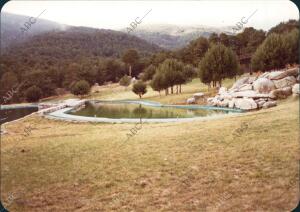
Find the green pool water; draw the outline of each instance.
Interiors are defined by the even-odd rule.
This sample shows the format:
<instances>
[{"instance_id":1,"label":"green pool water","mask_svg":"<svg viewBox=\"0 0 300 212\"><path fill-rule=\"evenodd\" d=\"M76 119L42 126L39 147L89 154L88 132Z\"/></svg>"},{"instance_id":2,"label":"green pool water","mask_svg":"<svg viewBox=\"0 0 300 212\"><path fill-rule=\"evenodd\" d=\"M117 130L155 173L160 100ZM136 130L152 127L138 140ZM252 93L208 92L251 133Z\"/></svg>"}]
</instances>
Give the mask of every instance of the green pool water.
<instances>
[{"instance_id":1,"label":"green pool water","mask_svg":"<svg viewBox=\"0 0 300 212\"><path fill-rule=\"evenodd\" d=\"M145 118L149 119L154 118L183 118L202 117L214 115L219 114L223 114L230 113L229 111L213 110L202 109L198 109L178 108L166 106L162 107L152 106L147 106L136 103L110 102L98 102L100 103L87 102L84 107L78 110L72 110L68 112L69 114L83 116L91 117L118 118Z\"/></svg>"},{"instance_id":2,"label":"green pool water","mask_svg":"<svg viewBox=\"0 0 300 212\"><path fill-rule=\"evenodd\" d=\"M2 109L1 107L0 112L0 124L1 124L15 120L21 118L34 112L38 111L38 107L19 107L21 108L16 108Z\"/></svg>"}]
</instances>

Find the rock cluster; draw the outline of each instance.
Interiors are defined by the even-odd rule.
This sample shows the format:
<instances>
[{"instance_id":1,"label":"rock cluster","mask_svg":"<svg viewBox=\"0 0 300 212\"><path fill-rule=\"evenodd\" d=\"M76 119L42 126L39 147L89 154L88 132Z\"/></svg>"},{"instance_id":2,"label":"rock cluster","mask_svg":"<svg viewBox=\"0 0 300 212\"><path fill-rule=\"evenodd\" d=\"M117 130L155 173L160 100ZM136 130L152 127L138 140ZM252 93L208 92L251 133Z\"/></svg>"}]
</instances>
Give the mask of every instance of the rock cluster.
<instances>
[{"instance_id":1,"label":"rock cluster","mask_svg":"<svg viewBox=\"0 0 300 212\"><path fill-rule=\"evenodd\" d=\"M195 104L199 99L204 98L204 93L198 92L200 93L196 93L192 95L194 96L190 98L188 98L186 102L188 103L186 104Z\"/></svg>"},{"instance_id":2,"label":"rock cluster","mask_svg":"<svg viewBox=\"0 0 300 212\"><path fill-rule=\"evenodd\" d=\"M254 76L244 77L235 82L233 86L228 90L224 87L220 87L218 94L214 97L207 99L208 104L214 106L226 107L239 109L248 110L273 107L277 104L276 100L285 98L291 95L299 95L299 67L285 70L278 71L266 72L258 76Z\"/></svg>"}]
</instances>

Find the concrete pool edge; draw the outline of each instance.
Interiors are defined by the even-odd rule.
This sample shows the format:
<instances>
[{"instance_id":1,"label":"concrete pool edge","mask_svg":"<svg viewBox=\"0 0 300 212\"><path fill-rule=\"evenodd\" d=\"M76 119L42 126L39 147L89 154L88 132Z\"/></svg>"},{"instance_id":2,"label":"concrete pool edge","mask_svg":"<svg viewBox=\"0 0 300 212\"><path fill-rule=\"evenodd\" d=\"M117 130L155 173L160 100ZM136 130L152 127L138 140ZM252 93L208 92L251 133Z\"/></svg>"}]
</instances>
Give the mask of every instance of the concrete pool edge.
<instances>
[{"instance_id":1,"label":"concrete pool edge","mask_svg":"<svg viewBox=\"0 0 300 212\"><path fill-rule=\"evenodd\" d=\"M69 107L60 109L55 111L48 114L44 114L43 116L50 119L63 120L61 121L84 122L107 123L137 123L141 122L146 123L155 123L178 122L186 122L202 120L212 120L230 116L236 116L241 114L245 111L240 110L225 108L207 106L195 105L164 105L160 103L151 101L137 100L85 100L92 102L105 102L126 103L139 104L157 107L167 107L186 108L197 109L216 110L231 111L235 113L230 114L214 115L202 117L184 118L156 118L150 119L128 118L121 118L117 119L101 117L93 117L73 115L66 113L74 109L74 107Z\"/></svg>"}]
</instances>

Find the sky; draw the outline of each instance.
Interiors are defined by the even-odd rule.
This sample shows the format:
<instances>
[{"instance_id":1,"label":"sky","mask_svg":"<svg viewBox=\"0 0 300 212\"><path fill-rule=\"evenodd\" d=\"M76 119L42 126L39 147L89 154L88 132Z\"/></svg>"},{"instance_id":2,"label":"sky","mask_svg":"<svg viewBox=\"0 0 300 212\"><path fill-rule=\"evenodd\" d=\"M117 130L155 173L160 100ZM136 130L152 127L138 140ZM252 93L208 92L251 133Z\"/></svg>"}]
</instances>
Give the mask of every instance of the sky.
<instances>
[{"instance_id":1,"label":"sky","mask_svg":"<svg viewBox=\"0 0 300 212\"><path fill-rule=\"evenodd\" d=\"M117 30L126 28L135 20L139 20L145 15L141 23L146 25L151 24L169 24L181 26L194 26L198 25L216 27L232 26L241 21L242 17L248 18L247 27L251 27L267 30L281 22L291 19L299 19L299 12L295 4L287 0L276 0L270 1L266 0L256 1L239 1L241 0L229 1L224 0L218 1L213 1L208 1L11 1L4 5L2 11L7 12L35 17L42 13L40 18L75 26L85 26L97 28L113 29Z\"/></svg>"}]
</instances>

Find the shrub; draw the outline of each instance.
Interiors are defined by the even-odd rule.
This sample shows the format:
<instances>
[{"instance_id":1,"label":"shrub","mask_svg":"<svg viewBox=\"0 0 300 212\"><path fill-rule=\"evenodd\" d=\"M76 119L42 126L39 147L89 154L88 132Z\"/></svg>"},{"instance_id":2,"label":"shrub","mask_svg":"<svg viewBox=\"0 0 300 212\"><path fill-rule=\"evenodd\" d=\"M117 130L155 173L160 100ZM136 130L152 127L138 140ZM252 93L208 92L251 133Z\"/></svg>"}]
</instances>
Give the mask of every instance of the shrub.
<instances>
[{"instance_id":1,"label":"shrub","mask_svg":"<svg viewBox=\"0 0 300 212\"><path fill-rule=\"evenodd\" d=\"M140 98L142 98L142 94L143 95L147 92L146 85L144 82L140 81L136 82L133 86L132 90L135 94L139 95Z\"/></svg>"},{"instance_id":2,"label":"shrub","mask_svg":"<svg viewBox=\"0 0 300 212\"><path fill-rule=\"evenodd\" d=\"M42 96L42 90L38 87L34 85L34 86L29 87L25 92L26 96L26 100L30 102L37 102Z\"/></svg>"},{"instance_id":3,"label":"shrub","mask_svg":"<svg viewBox=\"0 0 300 212\"><path fill-rule=\"evenodd\" d=\"M81 80L77 82L72 85L71 89L71 93L75 95L79 95L81 96L85 95L89 93L91 88L88 82L84 80Z\"/></svg>"},{"instance_id":4,"label":"shrub","mask_svg":"<svg viewBox=\"0 0 300 212\"><path fill-rule=\"evenodd\" d=\"M126 75L124 76L120 79L119 83L121 86L125 86L126 87L130 85L131 79L129 76Z\"/></svg>"}]
</instances>

